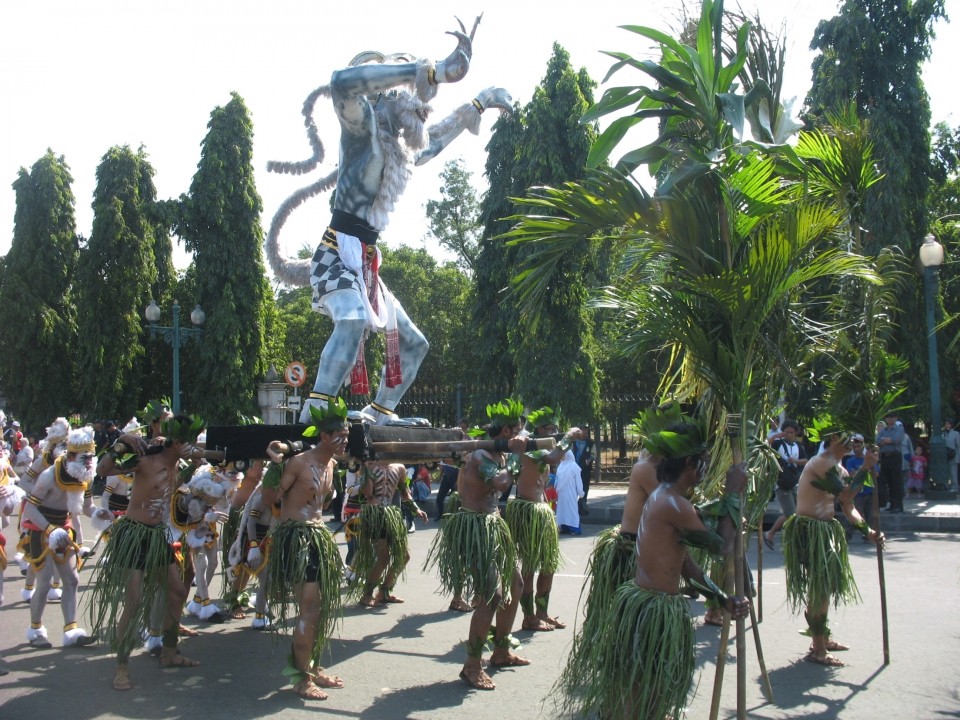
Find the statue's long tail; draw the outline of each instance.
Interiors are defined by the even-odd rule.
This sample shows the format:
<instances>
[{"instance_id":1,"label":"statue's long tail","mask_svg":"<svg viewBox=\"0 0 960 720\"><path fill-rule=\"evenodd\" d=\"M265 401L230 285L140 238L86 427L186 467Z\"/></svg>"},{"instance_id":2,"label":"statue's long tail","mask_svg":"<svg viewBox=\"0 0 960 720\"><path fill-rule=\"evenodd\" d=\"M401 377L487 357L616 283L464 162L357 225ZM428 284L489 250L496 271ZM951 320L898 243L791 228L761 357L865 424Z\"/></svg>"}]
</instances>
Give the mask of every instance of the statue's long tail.
<instances>
[{"instance_id":1,"label":"statue's long tail","mask_svg":"<svg viewBox=\"0 0 960 720\"><path fill-rule=\"evenodd\" d=\"M278 242L279 234L287 219L293 211L308 199L336 187L337 171L335 170L327 176L299 190L285 200L280 206L272 219L265 245L267 259L277 279L285 284L293 286L309 286L310 268L310 260L294 260L280 255ZM313 118L314 105L319 97L331 95L329 86L323 86L310 93L304 103L302 111L309 141L314 154L305 161L291 162L270 161L266 169L270 172L299 175L312 171L324 159L324 149Z\"/></svg>"},{"instance_id":2,"label":"statue's long tail","mask_svg":"<svg viewBox=\"0 0 960 720\"><path fill-rule=\"evenodd\" d=\"M281 256L279 252L278 239L282 227L293 210L310 198L335 187L337 179L337 169L327 176L310 185L300 189L282 203L273 217L265 243L265 250L268 261L277 279L290 286L309 286L310 260L295 260Z\"/></svg>"}]
</instances>

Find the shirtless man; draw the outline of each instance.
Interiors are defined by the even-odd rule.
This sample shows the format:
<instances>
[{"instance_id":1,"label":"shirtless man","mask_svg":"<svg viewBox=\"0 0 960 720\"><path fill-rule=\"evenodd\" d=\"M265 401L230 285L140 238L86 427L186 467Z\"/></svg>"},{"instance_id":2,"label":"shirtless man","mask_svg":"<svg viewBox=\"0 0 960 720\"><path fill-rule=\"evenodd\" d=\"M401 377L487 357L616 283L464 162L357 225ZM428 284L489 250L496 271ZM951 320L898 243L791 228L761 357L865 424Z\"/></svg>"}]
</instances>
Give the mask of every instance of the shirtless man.
<instances>
[{"instance_id":1,"label":"shirtless man","mask_svg":"<svg viewBox=\"0 0 960 720\"><path fill-rule=\"evenodd\" d=\"M91 602L95 630L107 635L117 656L117 668L113 683L114 689L124 691L132 688L128 670L129 656L147 626L152 599L158 595L166 600L161 626L162 643L160 667L194 666L199 663L179 654L177 646L180 615L189 590L181 578L181 570L169 541L165 520L170 512L171 501L178 484L178 466L181 459L201 455L203 451L193 445L204 422L198 418L179 416L163 420L151 447L138 435L128 433L120 436L113 448L104 454L97 469L99 475L106 477L117 473L117 458L132 454L134 480L126 514L117 520L108 545L91 583Z\"/></svg>"},{"instance_id":2,"label":"shirtless man","mask_svg":"<svg viewBox=\"0 0 960 720\"><path fill-rule=\"evenodd\" d=\"M26 558L36 569L36 590L31 599L31 626L27 633L27 640L33 647L49 648L50 644L42 620L55 565L59 566L62 588L61 609L64 621L63 646L87 646L96 642L96 635L89 635L76 622L79 583L78 550L73 524L80 514L113 517L109 511L94 507L88 489L94 478L95 445L93 427L86 427L69 432L67 451L37 478L23 508L23 527L29 534Z\"/></svg>"},{"instance_id":3,"label":"shirtless man","mask_svg":"<svg viewBox=\"0 0 960 720\"><path fill-rule=\"evenodd\" d=\"M512 652L510 633L517 613L522 585L513 542L505 522L499 515L498 495L512 483L503 452L476 450L465 457L458 481L462 505L458 512L446 519L432 546L426 567L436 565L444 588L458 598L465 593L477 595L478 603L471 620L467 644L467 659L460 673L460 678L476 689L493 690L495 685L482 666L482 657L488 634L495 615L494 649L488 664L494 667L527 665L530 661ZM526 440L519 435L522 403L508 399L486 409L490 421L486 435L505 446L504 450L518 454L526 451Z\"/></svg>"},{"instance_id":4,"label":"shirtless man","mask_svg":"<svg viewBox=\"0 0 960 720\"><path fill-rule=\"evenodd\" d=\"M405 466L399 463L388 464L365 462L361 471L360 492L365 500L360 513L358 541L354 567L358 582L364 582L359 604L371 608L378 604L403 603L402 599L392 594L393 587L409 561L407 531L400 507L391 504L394 495L399 487L402 502L410 512L427 521L427 515L412 499ZM375 598L372 591L379 585L379 589Z\"/></svg>"},{"instance_id":5,"label":"shirtless man","mask_svg":"<svg viewBox=\"0 0 960 720\"><path fill-rule=\"evenodd\" d=\"M647 448L662 458L658 471L659 483L644 505L636 545L636 577L620 586L603 614L602 623L607 629L606 637L623 639L625 644L612 649L608 641L591 643L591 672L571 675L569 665L561 679L564 709L587 714L597 711L607 718L646 718L681 717L694 673L694 627L689 615L689 600L679 592L682 576L716 598L734 617L745 617L749 609L747 599L726 597L690 558L686 548L689 544L722 554L732 553L739 498L747 478L744 466L733 466L728 470L724 497L712 510L719 518L716 532L707 528L697 508L687 499L703 479L709 463L705 429L690 420L675 424L646 438Z\"/></svg>"},{"instance_id":6,"label":"shirtless man","mask_svg":"<svg viewBox=\"0 0 960 720\"><path fill-rule=\"evenodd\" d=\"M526 630L547 631L565 628L566 624L548 615L548 606L553 577L561 563L558 529L552 509L545 500L544 491L549 475L549 467L560 462L571 443L581 436L579 428L571 428L553 450L536 450L518 455L519 471L516 478L517 488L516 497L508 502L504 516L514 541L520 562L523 587L520 598L520 604L523 614L522 628ZM552 408L544 407L529 414L528 421L534 428L534 437L547 437L558 433L558 419ZM539 573L535 587L533 576Z\"/></svg>"},{"instance_id":7,"label":"shirtless man","mask_svg":"<svg viewBox=\"0 0 960 720\"><path fill-rule=\"evenodd\" d=\"M598 537L590 557L584 582L584 622L577 630L568 659L568 668L581 668L569 671L574 675L589 671L589 647L598 640L604 629L600 620L618 588L635 575L635 546L642 513L648 498L658 486L657 471L660 459L643 446L638 460L632 467L620 524L602 532ZM658 409L652 408L639 414L634 423L633 429L643 440L666 426L681 420L680 404L670 403Z\"/></svg>"},{"instance_id":8,"label":"shirtless man","mask_svg":"<svg viewBox=\"0 0 960 720\"><path fill-rule=\"evenodd\" d=\"M322 521L322 513L333 497L333 477L337 456L345 452L348 435L347 408L341 398L325 408L313 407L310 413L313 423L303 434L318 440L315 446L292 457L284 463L279 488L281 503L279 523L270 536L271 559L268 568L267 589L271 614L276 620L278 629L286 627L288 594L291 588L299 614L294 624L291 663L295 673L291 675L295 693L306 699L323 700L329 696L320 688L342 688L344 682L338 677L325 674L319 664L320 657L338 618L341 604L340 587L343 577L342 561L333 537ZM274 462L283 462L280 443L275 441L268 447L268 454Z\"/></svg>"},{"instance_id":9,"label":"shirtless man","mask_svg":"<svg viewBox=\"0 0 960 720\"><path fill-rule=\"evenodd\" d=\"M825 451L810 459L804 467L799 480L796 514L787 519L783 528L783 546L788 602L795 613L803 607L812 641L806 660L828 666L843 666L843 662L830 652L849 649L844 645L832 640L827 620L829 605L856 601L859 596L848 560L846 536L842 525L834 518L834 507L837 500L850 523L870 542L883 546L884 536L869 527L854 505L854 499L880 457L875 448L866 453L863 464L847 485L839 469L842 458L850 449L849 434L838 430L820 432L820 437L826 446Z\"/></svg>"}]
</instances>

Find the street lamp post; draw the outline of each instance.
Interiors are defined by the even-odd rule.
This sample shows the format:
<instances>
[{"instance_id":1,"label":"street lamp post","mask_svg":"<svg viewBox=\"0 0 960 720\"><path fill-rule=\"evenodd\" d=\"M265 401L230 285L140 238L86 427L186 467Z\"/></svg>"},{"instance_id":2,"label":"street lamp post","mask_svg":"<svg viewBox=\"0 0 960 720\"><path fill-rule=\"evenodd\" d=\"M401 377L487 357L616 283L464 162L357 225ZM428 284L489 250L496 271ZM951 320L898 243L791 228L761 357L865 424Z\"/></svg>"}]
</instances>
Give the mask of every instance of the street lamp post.
<instances>
[{"instance_id":1,"label":"street lamp post","mask_svg":"<svg viewBox=\"0 0 960 720\"><path fill-rule=\"evenodd\" d=\"M930 484L925 495L931 499L951 499L956 496L956 488L952 487L950 468L947 461L945 443L942 430L941 405L935 312L935 291L937 283L937 271L944 258L944 249L932 234L927 234L920 249L920 260L924 268L924 288L927 320L929 377L931 405L931 418L929 472Z\"/></svg>"},{"instance_id":2,"label":"street lamp post","mask_svg":"<svg viewBox=\"0 0 960 720\"><path fill-rule=\"evenodd\" d=\"M173 370L172 409L173 415L179 415L181 410L180 383L179 371L180 367L180 349L185 340L192 338L199 342L202 335L201 327L205 320L205 314L198 303L190 315L191 322L197 327L193 328L181 327L179 318L180 306L175 300L172 306L173 322L172 326L164 326L156 325L162 315L159 307L153 299L144 311L145 317L149 323L152 338L159 333L166 342L172 345L173 351Z\"/></svg>"}]
</instances>

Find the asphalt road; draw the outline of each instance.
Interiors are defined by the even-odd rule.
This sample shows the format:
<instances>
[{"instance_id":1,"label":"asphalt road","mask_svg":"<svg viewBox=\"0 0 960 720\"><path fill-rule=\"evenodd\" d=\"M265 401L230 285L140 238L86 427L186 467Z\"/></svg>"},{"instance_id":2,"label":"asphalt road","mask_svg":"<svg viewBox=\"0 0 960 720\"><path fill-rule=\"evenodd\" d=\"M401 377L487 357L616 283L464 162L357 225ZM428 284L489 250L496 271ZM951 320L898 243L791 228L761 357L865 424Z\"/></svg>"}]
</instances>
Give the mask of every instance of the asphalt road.
<instances>
[{"instance_id":1,"label":"asphalt road","mask_svg":"<svg viewBox=\"0 0 960 720\"><path fill-rule=\"evenodd\" d=\"M349 608L329 651L328 669L344 678L346 688L332 691L329 701L307 703L292 694L281 676L289 646L287 637L250 630L248 620L200 627L202 635L182 642L183 653L203 663L195 669L159 669L156 660L139 651L130 659L134 690L122 694L111 689L114 659L103 645L87 649L60 649L62 620L57 603L48 606L44 619L55 648L36 651L24 643L29 621L28 606L18 598L23 581L14 563L5 572L5 605L0 608L0 659L11 672L0 678L0 720L35 718L173 720L325 717L374 719L462 717L501 720L506 716L556 718L548 694L566 656L573 629L534 634L517 631L532 666L491 672L498 688L490 693L471 690L458 679L469 617L446 610L449 598L437 594L437 579L419 571L436 526L431 523L410 537L412 558L407 579L395 591L407 600L406 604L374 609ZM758 665L749 627L747 634L747 710L750 718L809 718L855 720L960 718L957 671L960 666L960 592L960 541L953 535L906 534L890 538L885 564L890 626L891 665L883 666L877 562L873 548L854 539L850 554L864 603L837 611L830 620L836 638L853 646L842 655L848 667L829 669L802 661L809 641L797 632L805 625L785 607L781 552L764 552L762 646L776 701L768 704L761 695ZM575 619L582 575L598 526L586 526L584 536L561 538L567 564L556 579L550 610L569 622ZM719 632L698 622L695 693L689 701L688 718L708 718ZM736 717L736 674L732 640L723 687L721 717ZM693 614L702 619L702 603L693 602ZM89 580L90 570L81 571L82 586ZM756 568L756 547L751 545L752 564ZM11 548L14 533L5 530Z\"/></svg>"}]
</instances>

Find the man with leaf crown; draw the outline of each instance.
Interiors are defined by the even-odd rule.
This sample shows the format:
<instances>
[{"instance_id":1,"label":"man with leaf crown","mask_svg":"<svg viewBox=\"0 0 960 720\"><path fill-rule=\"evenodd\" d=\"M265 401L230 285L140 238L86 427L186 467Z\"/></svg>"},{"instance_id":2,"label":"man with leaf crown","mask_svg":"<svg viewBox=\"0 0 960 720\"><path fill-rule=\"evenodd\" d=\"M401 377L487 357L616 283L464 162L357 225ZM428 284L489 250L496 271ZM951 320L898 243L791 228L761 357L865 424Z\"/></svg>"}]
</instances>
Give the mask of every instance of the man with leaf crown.
<instances>
[{"instance_id":1,"label":"man with leaf crown","mask_svg":"<svg viewBox=\"0 0 960 720\"><path fill-rule=\"evenodd\" d=\"M850 451L850 434L824 420L815 423L810 439L823 441L824 451L809 460L802 470L798 484L797 511L784 524L782 537L788 604L795 613L803 608L812 642L805 660L828 666L843 666L843 662L831 653L849 648L833 639L827 621L829 606L856 601L859 596L848 559L846 535L843 527L835 517L835 505L838 501L848 520L870 542L883 547L884 536L869 527L854 505L854 500L879 458L876 449L868 450L861 468L846 483L840 465L845 454Z\"/></svg>"},{"instance_id":2,"label":"man with leaf crown","mask_svg":"<svg viewBox=\"0 0 960 720\"><path fill-rule=\"evenodd\" d=\"M499 513L498 497L512 483L503 451L476 450L464 457L458 482L462 506L459 511L447 518L434 540L425 569L436 565L443 588L456 597L475 595L479 602L472 616L467 642L467 658L459 677L473 688L492 691L496 687L482 665L482 657L493 622L493 650L489 663L495 667L528 665L529 661L511 651L511 632L519 604L522 585L514 544L508 527ZM483 434L504 444L508 452L518 454L526 451L526 439L520 435L523 406L517 400L507 399L486 408L489 423Z\"/></svg>"},{"instance_id":3,"label":"man with leaf crown","mask_svg":"<svg viewBox=\"0 0 960 720\"><path fill-rule=\"evenodd\" d=\"M279 441L271 443L267 451L271 461L283 464L279 482L280 506L279 523L270 534L271 559L268 566L267 589L271 614L276 619L278 628L286 628L288 597L292 591L298 615L293 627L293 640L288 667L284 672L294 685L294 692L305 699L322 700L328 697L324 689L343 687L343 680L324 672L320 664L321 654L335 626L341 610L340 586L343 578L342 560L332 535L322 522L322 514L332 498L334 491L333 478L338 457L346 451L349 428L346 404L338 397L326 407L311 406L309 411L312 422L303 435L317 442L314 446L284 461Z\"/></svg>"},{"instance_id":4,"label":"man with leaf crown","mask_svg":"<svg viewBox=\"0 0 960 720\"><path fill-rule=\"evenodd\" d=\"M639 437L642 445L638 461L632 466L620 524L601 532L598 536L588 562L582 593L584 598L584 621L577 630L567 662L567 672L574 676L579 676L588 669L590 647L597 642L604 629L600 620L618 588L635 575L635 549L642 513L647 500L658 486L657 469L661 458L650 450L645 439L683 420L680 403L668 402L641 412L634 420L630 430Z\"/></svg>"},{"instance_id":5,"label":"man with leaf crown","mask_svg":"<svg viewBox=\"0 0 960 720\"><path fill-rule=\"evenodd\" d=\"M733 549L733 540L740 511L738 497L748 479L743 464L728 469L724 498L697 509L689 499L705 477L709 462L706 427L692 418L682 419L647 435L644 447L661 460L657 468L658 484L643 506L635 548L635 577L619 586L607 604L592 610L591 627L599 633L583 640L578 657L572 655L557 684L559 703L564 710L587 714L597 712L606 718L646 718L681 717L695 670L695 636L687 599L680 591L682 577L738 617L744 617L750 608L746 599L726 596L690 558L686 547L701 547L715 554L729 554Z\"/></svg>"},{"instance_id":6,"label":"man with leaf crown","mask_svg":"<svg viewBox=\"0 0 960 720\"><path fill-rule=\"evenodd\" d=\"M95 445L93 427L84 427L69 432L66 453L55 460L53 465L40 474L26 500L23 511L23 527L29 532L25 559L36 568L36 590L31 599L31 626L27 633L27 640L33 647L49 648L50 644L42 620L55 564L59 567L62 584L61 610L64 618L63 646L85 646L96 642L96 635L89 635L77 623L79 575L78 560L79 547L74 527L75 520L81 513L89 517L98 514L110 515L109 511L94 507L89 490L95 474Z\"/></svg>"},{"instance_id":7,"label":"man with leaf crown","mask_svg":"<svg viewBox=\"0 0 960 720\"><path fill-rule=\"evenodd\" d=\"M544 495L550 467L561 461L574 440L581 436L579 428L571 428L553 450L532 450L511 457L509 465L516 475L517 495L507 503L504 516L513 538L520 563L523 587L519 601L523 615L522 628L526 630L547 631L565 628L565 624L549 616L548 607L553 577L562 562L557 524L552 510ZM533 428L534 437L548 437L558 433L559 413L545 406L529 414L527 421Z\"/></svg>"},{"instance_id":8,"label":"man with leaf crown","mask_svg":"<svg viewBox=\"0 0 960 720\"><path fill-rule=\"evenodd\" d=\"M117 668L113 683L114 689L124 691L132 688L128 667L129 656L147 627L154 597L163 597L164 611L161 626L160 667L190 667L199 663L180 654L177 647L180 616L188 593L176 554L170 543L166 521L170 515L172 500L179 484L178 469L181 460L201 456L202 452L195 444L205 421L198 417L180 415L159 420L158 431L149 446L140 435L125 432L104 455L97 468L102 477L115 474L119 465L133 472L133 482L126 514L115 522L111 537L91 584L91 610L96 630L107 637L117 655Z\"/></svg>"}]
</instances>

